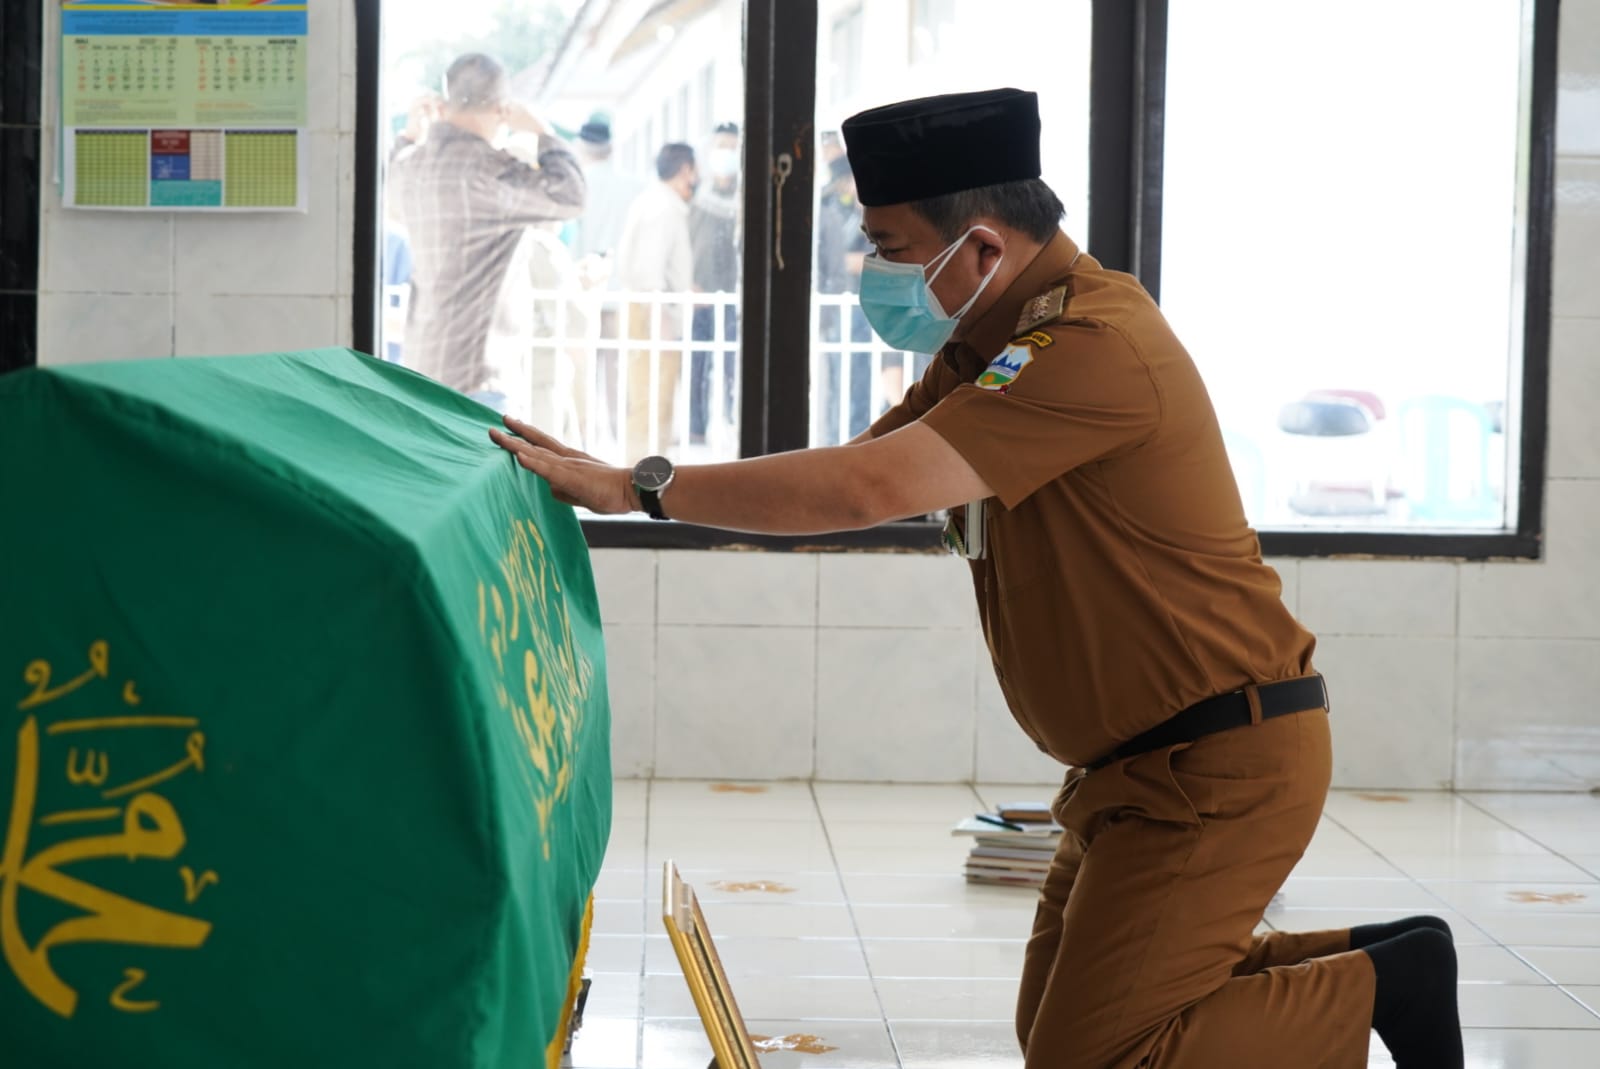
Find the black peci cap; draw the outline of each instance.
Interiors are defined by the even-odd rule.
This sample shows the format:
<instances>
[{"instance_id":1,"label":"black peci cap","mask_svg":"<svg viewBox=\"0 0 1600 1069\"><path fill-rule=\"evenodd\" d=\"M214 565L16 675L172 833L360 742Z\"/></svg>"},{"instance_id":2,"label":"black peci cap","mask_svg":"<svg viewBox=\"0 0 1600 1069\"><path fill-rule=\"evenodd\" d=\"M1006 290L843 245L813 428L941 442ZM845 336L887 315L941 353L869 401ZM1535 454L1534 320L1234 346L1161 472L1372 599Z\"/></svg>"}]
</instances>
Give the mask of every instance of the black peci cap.
<instances>
[{"instance_id":1,"label":"black peci cap","mask_svg":"<svg viewBox=\"0 0 1600 1069\"><path fill-rule=\"evenodd\" d=\"M865 111L847 119L842 126L848 157L856 179L858 200L869 208L916 201L981 187L1040 177L1040 123L1036 93L1008 88L971 93L941 95L902 102Z\"/></svg>"}]
</instances>

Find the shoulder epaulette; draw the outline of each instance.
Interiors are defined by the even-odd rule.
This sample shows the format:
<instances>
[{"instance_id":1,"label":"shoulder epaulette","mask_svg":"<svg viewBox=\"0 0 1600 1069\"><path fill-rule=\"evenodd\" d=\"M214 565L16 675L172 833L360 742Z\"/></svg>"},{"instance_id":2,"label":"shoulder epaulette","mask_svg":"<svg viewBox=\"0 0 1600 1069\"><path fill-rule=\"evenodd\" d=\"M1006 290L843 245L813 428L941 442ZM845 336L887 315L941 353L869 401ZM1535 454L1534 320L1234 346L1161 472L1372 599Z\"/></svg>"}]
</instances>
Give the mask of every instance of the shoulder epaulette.
<instances>
[{"instance_id":1,"label":"shoulder epaulette","mask_svg":"<svg viewBox=\"0 0 1600 1069\"><path fill-rule=\"evenodd\" d=\"M1070 288L1066 284L1062 284L1030 300L1024 305L1013 336L1019 337L1060 318L1064 312Z\"/></svg>"}]
</instances>

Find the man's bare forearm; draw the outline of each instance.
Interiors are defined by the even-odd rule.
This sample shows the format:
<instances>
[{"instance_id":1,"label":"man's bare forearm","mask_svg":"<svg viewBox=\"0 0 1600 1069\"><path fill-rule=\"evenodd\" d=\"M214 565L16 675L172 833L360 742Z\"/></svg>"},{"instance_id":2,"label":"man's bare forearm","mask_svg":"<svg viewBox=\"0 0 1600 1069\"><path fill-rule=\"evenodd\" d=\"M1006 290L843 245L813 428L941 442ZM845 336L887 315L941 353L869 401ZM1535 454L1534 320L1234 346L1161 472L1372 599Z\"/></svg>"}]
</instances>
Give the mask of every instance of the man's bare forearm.
<instances>
[{"instance_id":1,"label":"man's bare forearm","mask_svg":"<svg viewBox=\"0 0 1600 1069\"><path fill-rule=\"evenodd\" d=\"M661 496L663 511L676 521L745 532L801 535L867 528L883 522L882 501L869 465L859 463L849 446L807 450L723 464L678 467L673 483Z\"/></svg>"}]
</instances>

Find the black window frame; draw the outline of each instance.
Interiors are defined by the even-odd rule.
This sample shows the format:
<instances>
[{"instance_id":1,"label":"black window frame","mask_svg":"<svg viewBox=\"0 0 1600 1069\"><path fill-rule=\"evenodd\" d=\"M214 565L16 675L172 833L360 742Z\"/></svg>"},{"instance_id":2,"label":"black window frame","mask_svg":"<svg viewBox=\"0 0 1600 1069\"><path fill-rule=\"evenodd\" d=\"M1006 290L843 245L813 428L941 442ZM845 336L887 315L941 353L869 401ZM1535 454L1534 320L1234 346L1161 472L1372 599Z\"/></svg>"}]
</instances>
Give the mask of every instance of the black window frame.
<instances>
[{"instance_id":1,"label":"black window frame","mask_svg":"<svg viewBox=\"0 0 1600 1069\"><path fill-rule=\"evenodd\" d=\"M817 0L745 0L745 237L741 332L741 455L748 457L807 448L810 405L791 402L810 396L807 361L793 359L796 338L809 342L817 41L820 32ZM1559 0L1534 0L1533 27L1521 383L1522 414L1516 530L1465 532L1312 530L1259 532L1263 553L1271 557L1313 558L1341 556L1478 560L1539 558L1542 550L1547 434ZM1089 212L1086 246L1108 267L1131 272L1159 300L1168 0L1094 0L1090 80ZM381 0L357 0L357 122L354 293L372 295L354 302L353 338L357 348L371 353L377 341L378 236ZM938 551L939 525L925 521L887 524L870 530L805 537L759 536L649 520L589 520L582 525L591 548L701 549L741 547L789 551L848 550ZM789 171L779 198L774 180L780 157L787 155ZM780 269L774 235L784 234Z\"/></svg>"}]
</instances>

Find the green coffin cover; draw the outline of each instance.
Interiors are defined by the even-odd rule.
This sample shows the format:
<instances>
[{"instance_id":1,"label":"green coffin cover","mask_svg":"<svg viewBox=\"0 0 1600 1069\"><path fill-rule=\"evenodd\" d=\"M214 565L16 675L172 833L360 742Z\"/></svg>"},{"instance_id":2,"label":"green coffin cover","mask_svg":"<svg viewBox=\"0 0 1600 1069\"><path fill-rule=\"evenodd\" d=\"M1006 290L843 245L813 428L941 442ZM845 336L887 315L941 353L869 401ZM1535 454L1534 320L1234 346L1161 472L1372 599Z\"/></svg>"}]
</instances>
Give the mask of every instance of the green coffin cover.
<instances>
[{"instance_id":1,"label":"green coffin cover","mask_svg":"<svg viewBox=\"0 0 1600 1069\"><path fill-rule=\"evenodd\" d=\"M0 378L0 750L0 1065L24 1067L540 1067L556 1034L611 820L609 721L601 631L587 549L573 511L486 439L492 412L417 375L343 349L244 357L107 363L18 372Z\"/></svg>"}]
</instances>

